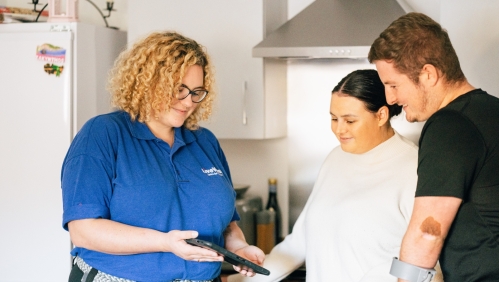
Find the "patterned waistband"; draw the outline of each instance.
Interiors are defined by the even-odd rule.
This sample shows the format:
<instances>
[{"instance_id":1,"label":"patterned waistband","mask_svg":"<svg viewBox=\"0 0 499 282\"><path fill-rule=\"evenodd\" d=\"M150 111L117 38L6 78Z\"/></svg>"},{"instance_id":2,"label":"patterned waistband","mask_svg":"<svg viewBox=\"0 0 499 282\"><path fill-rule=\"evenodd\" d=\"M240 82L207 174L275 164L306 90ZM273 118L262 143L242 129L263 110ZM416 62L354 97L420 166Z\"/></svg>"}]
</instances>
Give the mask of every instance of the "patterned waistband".
<instances>
[{"instance_id":1,"label":"patterned waistband","mask_svg":"<svg viewBox=\"0 0 499 282\"><path fill-rule=\"evenodd\" d=\"M117 277L100 271L98 271L98 273L95 277L93 281L94 282L135 282L135 281ZM92 267L85 262L82 258L76 256L75 261L78 267L85 273L89 273L92 268ZM212 282L216 281L212 279L210 280L192 280L180 279L176 279L171 282Z\"/></svg>"},{"instance_id":2,"label":"patterned waistband","mask_svg":"<svg viewBox=\"0 0 499 282\"><path fill-rule=\"evenodd\" d=\"M98 271L97 275L94 277L93 282L135 282L135 281L127 279L117 277L100 271ZM85 274L89 273L92 268L92 267L85 262L82 258L76 256L75 261L77 265Z\"/></svg>"}]
</instances>

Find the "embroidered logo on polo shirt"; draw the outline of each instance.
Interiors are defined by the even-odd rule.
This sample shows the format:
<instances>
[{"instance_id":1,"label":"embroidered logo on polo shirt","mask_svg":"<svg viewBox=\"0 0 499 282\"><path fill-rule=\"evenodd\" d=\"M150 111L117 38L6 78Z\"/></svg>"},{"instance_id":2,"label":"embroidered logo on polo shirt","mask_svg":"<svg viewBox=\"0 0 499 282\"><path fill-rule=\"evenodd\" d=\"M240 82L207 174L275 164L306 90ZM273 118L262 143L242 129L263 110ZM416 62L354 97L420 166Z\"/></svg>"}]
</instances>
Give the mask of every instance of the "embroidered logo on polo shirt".
<instances>
[{"instance_id":1,"label":"embroidered logo on polo shirt","mask_svg":"<svg viewBox=\"0 0 499 282\"><path fill-rule=\"evenodd\" d=\"M222 171L214 167L213 167L209 169L207 169L201 168L202 172L209 176L218 175L223 176L223 175Z\"/></svg>"}]
</instances>

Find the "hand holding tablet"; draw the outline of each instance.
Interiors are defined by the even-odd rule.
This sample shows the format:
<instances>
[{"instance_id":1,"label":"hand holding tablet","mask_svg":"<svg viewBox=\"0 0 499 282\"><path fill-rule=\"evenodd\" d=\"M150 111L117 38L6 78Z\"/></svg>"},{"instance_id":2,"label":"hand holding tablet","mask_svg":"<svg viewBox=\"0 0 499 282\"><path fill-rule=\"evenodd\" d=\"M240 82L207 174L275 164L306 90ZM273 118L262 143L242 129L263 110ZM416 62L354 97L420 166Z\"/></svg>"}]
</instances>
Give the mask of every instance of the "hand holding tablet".
<instances>
[{"instance_id":1,"label":"hand holding tablet","mask_svg":"<svg viewBox=\"0 0 499 282\"><path fill-rule=\"evenodd\" d=\"M189 244L200 247L212 250L223 256L225 261L236 266L245 266L252 269L256 273L265 275L269 275L270 271L246 259L239 256L234 253L229 251L222 247L210 242L194 238L184 240Z\"/></svg>"}]
</instances>

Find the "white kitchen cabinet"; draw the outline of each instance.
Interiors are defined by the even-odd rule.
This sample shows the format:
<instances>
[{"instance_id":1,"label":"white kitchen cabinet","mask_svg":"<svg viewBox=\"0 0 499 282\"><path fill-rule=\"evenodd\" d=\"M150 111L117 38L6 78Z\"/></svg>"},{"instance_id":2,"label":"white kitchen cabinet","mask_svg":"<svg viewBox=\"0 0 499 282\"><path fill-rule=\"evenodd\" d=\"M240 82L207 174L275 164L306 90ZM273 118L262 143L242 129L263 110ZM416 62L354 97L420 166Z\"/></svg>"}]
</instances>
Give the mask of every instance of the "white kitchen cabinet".
<instances>
[{"instance_id":1,"label":"white kitchen cabinet","mask_svg":"<svg viewBox=\"0 0 499 282\"><path fill-rule=\"evenodd\" d=\"M217 98L213 114L209 121L201 124L214 132L218 138L231 139L264 139L286 136L286 94L285 61L274 59L266 59L265 66L262 58L252 58L252 48L263 39L263 0L236 0L232 1L220 0L201 1L197 0L151 0L147 1L129 0L128 42L131 43L153 31L173 30L193 39L205 46L215 68L217 91ZM264 80L265 71L269 74L270 79Z\"/></svg>"}]
</instances>

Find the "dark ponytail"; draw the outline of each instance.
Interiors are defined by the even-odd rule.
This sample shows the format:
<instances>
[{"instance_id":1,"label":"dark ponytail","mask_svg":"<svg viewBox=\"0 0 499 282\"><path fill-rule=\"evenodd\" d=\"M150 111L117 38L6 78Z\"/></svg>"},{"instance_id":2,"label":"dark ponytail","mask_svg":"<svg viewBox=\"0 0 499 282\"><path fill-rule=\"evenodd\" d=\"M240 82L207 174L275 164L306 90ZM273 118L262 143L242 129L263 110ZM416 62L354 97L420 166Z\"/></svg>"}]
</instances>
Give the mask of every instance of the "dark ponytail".
<instances>
[{"instance_id":1,"label":"dark ponytail","mask_svg":"<svg viewBox=\"0 0 499 282\"><path fill-rule=\"evenodd\" d=\"M401 113L402 107L398 105L389 105L386 100L384 85L381 81L376 70L372 69L366 69L364 70L357 70L352 72L342 79L332 91L334 93L339 93L354 97L362 101L365 105L367 110L371 112L376 113L381 107L386 106L389 110L389 116L390 118Z\"/></svg>"}]
</instances>

